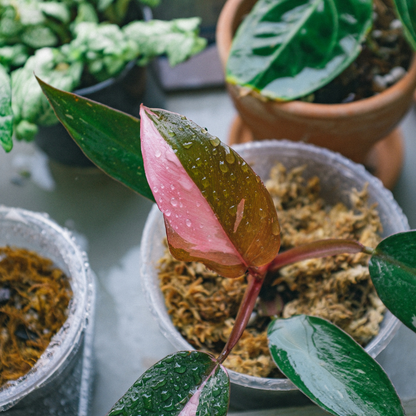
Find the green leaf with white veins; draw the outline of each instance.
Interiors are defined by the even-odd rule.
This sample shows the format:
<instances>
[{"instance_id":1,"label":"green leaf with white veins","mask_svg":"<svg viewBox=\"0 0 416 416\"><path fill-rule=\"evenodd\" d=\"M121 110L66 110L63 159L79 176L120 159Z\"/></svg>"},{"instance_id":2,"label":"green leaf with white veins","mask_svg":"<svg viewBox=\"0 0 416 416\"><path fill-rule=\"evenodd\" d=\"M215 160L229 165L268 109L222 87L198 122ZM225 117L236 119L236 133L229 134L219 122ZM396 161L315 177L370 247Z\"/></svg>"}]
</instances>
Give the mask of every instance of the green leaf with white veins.
<instances>
[{"instance_id":1,"label":"green leaf with white veins","mask_svg":"<svg viewBox=\"0 0 416 416\"><path fill-rule=\"evenodd\" d=\"M5 151L8 152L12 149L13 145L12 141L13 127L13 114L11 106L11 91L10 80L9 76L3 66L0 65L0 142Z\"/></svg>"},{"instance_id":2,"label":"green leaf with white veins","mask_svg":"<svg viewBox=\"0 0 416 416\"><path fill-rule=\"evenodd\" d=\"M20 124L24 125L28 123L33 126L40 125L49 125L57 123L56 117L34 76L35 74L58 88L65 90L72 90L79 84L83 66L81 62L76 62L70 65L66 64L59 65L60 59L59 51L48 48L44 48L37 51L34 56L28 59L24 67L14 71L12 74L12 94L13 98L12 105L15 121L17 135L17 139L31 140L36 129L25 129L20 131Z\"/></svg>"},{"instance_id":3,"label":"green leaf with white veins","mask_svg":"<svg viewBox=\"0 0 416 416\"><path fill-rule=\"evenodd\" d=\"M228 59L226 73L227 81L257 92L270 99L286 101L304 96L327 84L345 69L357 57L361 50L361 45L370 29L372 22L372 0L259 0L237 30Z\"/></svg>"},{"instance_id":4,"label":"green leaf with white veins","mask_svg":"<svg viewBox=\"0 0 416 416\"><path fill-rule=\"evenodd\" d=\"M170 21L152 20L148 22L133 22L123 27L123 31L128 38L136 43L140 54L140 64L144 65L154 57L165 53L168 57L170 65L173 66L200 52L205 48L207 41L198 36L198 29L201 19L199 18L189 18L187 19L177 19Z\"/></svg>"}]
</instances>

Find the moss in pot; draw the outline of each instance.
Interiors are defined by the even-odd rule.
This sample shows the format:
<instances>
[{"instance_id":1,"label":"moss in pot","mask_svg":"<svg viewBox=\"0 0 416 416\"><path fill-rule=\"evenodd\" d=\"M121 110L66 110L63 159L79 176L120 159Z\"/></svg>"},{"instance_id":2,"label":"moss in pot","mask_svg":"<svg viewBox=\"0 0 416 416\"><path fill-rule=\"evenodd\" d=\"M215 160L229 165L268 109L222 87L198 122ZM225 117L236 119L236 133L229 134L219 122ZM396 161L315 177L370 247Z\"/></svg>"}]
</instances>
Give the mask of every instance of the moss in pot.
<instances>
[{"instance_id":1,"label":"moss in pot","mask_svg":"<svg viewBox=\"0 0 416 416\"><path fill-rule=\"evenodd\" d=\"M410 231L389 236L374 248L367 247L352 239L327 239L303 245L279 254L280 230L276 212L270 196L260 179L240 155L184 116L162 110L142 108L140 120L41 83L42 87L60 119L86 154L107 172L143 195L155 201L163 214L170 252L181 261L198 260L224 277L233 278L246 274L248 285L227 344L218 357L195 351L184 351L168 356L144 373L112 409L108 415L167 412L177 415L195 415L202 411L218 415L227 414L229 383L226 371L222 364L239 339L248 321L268 270L311 258L346 253L365 253L371 255L369 270L378 294L388 309L410 328L415 331L413 294L416 290L414 256L416 234ZM400 400L383 370L360 346L341 330L324 319L304 315L274 320L268 330L271 354L280 369L305 395L332 414L368 414L368 408L375 414L404 414ZM90 129L86 135L79 118L82 113L83 122L88 121ZM408 248L405 254L401 248L404 244Z\"/></svg>"},{"instance_id":2,"label":"moss in pot","mask_svg":"<svg viewBox=\"0 0 416 416\"><path fill-rule=\"evenodd\" d=\"M385 308L377 296L368 273L368 256L360 255L342 255L299 262L267 274L246 330L224 364L228 368L238 372L258 377L283 377L276 372L268 351L267 338L267 328L271 317L289 317L304 313L328 319L351 335L357 342L364 346L378 333ZM383 228L375 206L368 203L369 195L365 183L363 190L350 189L349 208L340 202L333 206L328 206L320 195L319 176L304 178L303 173L307 165L296 167L288 171L279 163L271 169L270 176L264 184L272 197L277 210L282 235L281 252L317 239L332 238L346 238L358 240L365 246L376 245L380 240L380 232ZM176 260L167 249L157 264L160 285L168 311L175 326L194 348L210 351L215 355L220 353L230 332L247 283L244 277L236 279L225 279L204 267L198 262L187 263ZM270 152L277 153L278 148L270 145ZM150 236L146 234L143 245Z\"/></svg>"},{"instance_id":3,"label":"moss in pot","mask_svg":"<svg viewBox=\"0 0 416 416\"><path fill-rule=\"evenodd\" d=\"M2 363L2 385L0 389L0 411L6 415L21 416L49 415L66 412L76 415L88 414L92 379L92 365L91 361L94 313L95 282L85 254L81 251L70 233L60 227L45 215L17 208L0 207L0 245L17 248L2 250L1 270L2 300L0 306L2 328L1 336L2 360L9 359ZM11 355L21 355L24 360L18 363L28 366L19 370L10 363ZM10 347L10 337L13 342L15 349ZM45 334L39 333L44 328ZM67 279L62 278L63 272ZM56 333L51 335L48 330Z\"/></svg>"},{"instance_id":4,"label":"moss in pot","mask_svg":"<svg viewBox=\"0 0 416 416\"><path fill-rule=\"evenodd\" d=\"M271 138L286 138L292 140L309 142L339 152L357 162L366 164L390 189L394 184L402 166L403 148L401 136L395 128L411 106L411 97L416 85L416 64L414 60L406 67L411 57L411 49L403 38L398 18L406 14L403 9L406 2L397 5L398 15L391 1L335 2L333 10L327 2L301 2L299 9L291 11L284 9L287 3L278 1L229 0L223 9L217 27L217 42L227 81L227 89L239 113L230 133L230 143ZM372 4L379 10L388 10L387 18L374 19L372 31ZM326 30L334 35L325 37ZM282 9L287 10L287 21ZM357 91L357 82L363 86ZM318 12L317 4L324 12ZM262 22L262 14L268 14ZM391 86L393 77L397 81ZM347 14L351 19L343 19ZM321 19L328 20L324 25Z\"/></svg>"}]
</instances>

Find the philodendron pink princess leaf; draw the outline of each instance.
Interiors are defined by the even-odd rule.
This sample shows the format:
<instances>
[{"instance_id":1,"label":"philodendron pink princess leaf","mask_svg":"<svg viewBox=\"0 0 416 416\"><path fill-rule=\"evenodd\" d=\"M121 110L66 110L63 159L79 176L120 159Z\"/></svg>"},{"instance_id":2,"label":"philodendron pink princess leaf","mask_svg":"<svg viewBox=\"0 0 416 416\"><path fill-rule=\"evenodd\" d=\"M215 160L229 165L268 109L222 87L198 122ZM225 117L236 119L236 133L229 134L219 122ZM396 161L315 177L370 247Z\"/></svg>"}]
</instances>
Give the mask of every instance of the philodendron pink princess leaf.
<instances>
[{"instance_id":1,"label":"philodendron pink princess leaf","mask_svg":"<svg viewBox=\"0 0 416 416\"><path fill-rule=\"evenodd\" d=\"M252 271L271 262L277 254L280 244L280 233L276 211L270 195L259 178L245 161L232 149L210 134L204 129L178 114L162 110L149 109L141 106L141 143L146 177L158 205L164 216L169 247L172 253L177 259L185 261L200 261L213 270L226 277L239 277L250 268Z\"/></svg>"},{"instance_id":2,"label":"philodendron pink princess leaf","mask_svg":"<svg viewBox=\"0 0 416 416\"><path fill-rule=\"evenodd\" d=\"M122 398L116 403L107 416L152 416L156 415L189 416L203 415L222 416L227 414L230 388L228 375L224 367L218 364L212 356L206 353L194 351L182 351L167 356L145 372L130 388Z\"/></svg>"}]
</instances>

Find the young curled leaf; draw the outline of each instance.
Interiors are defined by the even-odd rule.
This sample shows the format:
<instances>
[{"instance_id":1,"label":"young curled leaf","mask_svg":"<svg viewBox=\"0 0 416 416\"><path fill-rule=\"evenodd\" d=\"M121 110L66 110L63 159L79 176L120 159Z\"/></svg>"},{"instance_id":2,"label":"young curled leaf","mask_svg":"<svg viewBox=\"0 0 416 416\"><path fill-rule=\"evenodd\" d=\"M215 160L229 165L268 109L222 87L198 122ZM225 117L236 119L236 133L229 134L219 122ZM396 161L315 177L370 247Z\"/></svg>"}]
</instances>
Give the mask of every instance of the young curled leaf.
<instances>
[{"instance_id":1,"label":"young curled leaf","mask_svg":"<svg viewBox=\"0 0 416 416\"><path fill-rule=\"evenodd\" d=\"M380 298L389 310L407 326L416 333L416 231L409 231L391 235L380 242L376 248L370 260L369 269L371 277L377 292Z\"/></svg>"},{"instance_id":2,"label":"young curled leaf","mask_svg":"<svg viewBox=\"0 0 416 416\"><path fill-rule=\"evenodd\" d=\"M224 367L217 364L212 356L206 353L194 351L182 351L167 356L145 372L113 407L107 416L134 416L138 415L145 416L168 414L172 416L190 416L203 415L222 416L227 414L229 399L230 385L228 375Z\"/></svg>"},{"instance_id":3,"label":"young curled leaf","mask_svg":"<svg viewBox=\"0 0 416 416\"><path fill-rule=\"evenodd\" d=\"M186 261L201 261L209 267L225 277L238 277L245 273L248 268L257 268L271 262L278 252L280 244L279 228L276 211L270 196L260 179L240 156L233 150L202 128L178 114L162 110L152 110L142 106L141 111L141 138L145 172L147 179L156 201L164 216L169 247L173 255L178 259Z\"/></svg>"}]
</instances>

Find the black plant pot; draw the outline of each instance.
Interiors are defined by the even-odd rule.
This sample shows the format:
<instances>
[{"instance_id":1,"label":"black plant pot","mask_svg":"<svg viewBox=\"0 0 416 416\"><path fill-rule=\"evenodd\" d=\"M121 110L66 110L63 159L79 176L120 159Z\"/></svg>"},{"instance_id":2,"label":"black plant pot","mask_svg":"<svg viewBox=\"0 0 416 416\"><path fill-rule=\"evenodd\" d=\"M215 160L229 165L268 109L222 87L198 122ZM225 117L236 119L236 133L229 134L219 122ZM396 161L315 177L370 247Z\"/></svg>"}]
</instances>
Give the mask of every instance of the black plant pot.
<instances>
[{"instance_id":1,"label":"black plant pot","mask_svg":"<svg viewBox=\"0 0 416 416\"><path fill-rule=\"evenodd\" d=\"M139 116L139 107L142 102L151 107L155 107L164 108L165 96L152 75L152 64L145 67L139 67L132 61L126 67L119 76L107 80L92 86L74 91L78 95L88 98L137 117ZM90 167L95 165L87 158L66 131L62 124L59 123L51 126L40 126L39 131L35 138L36 145L46 153L50 159L66 165L81 167Z\"/></svg>"}]
</instances>

